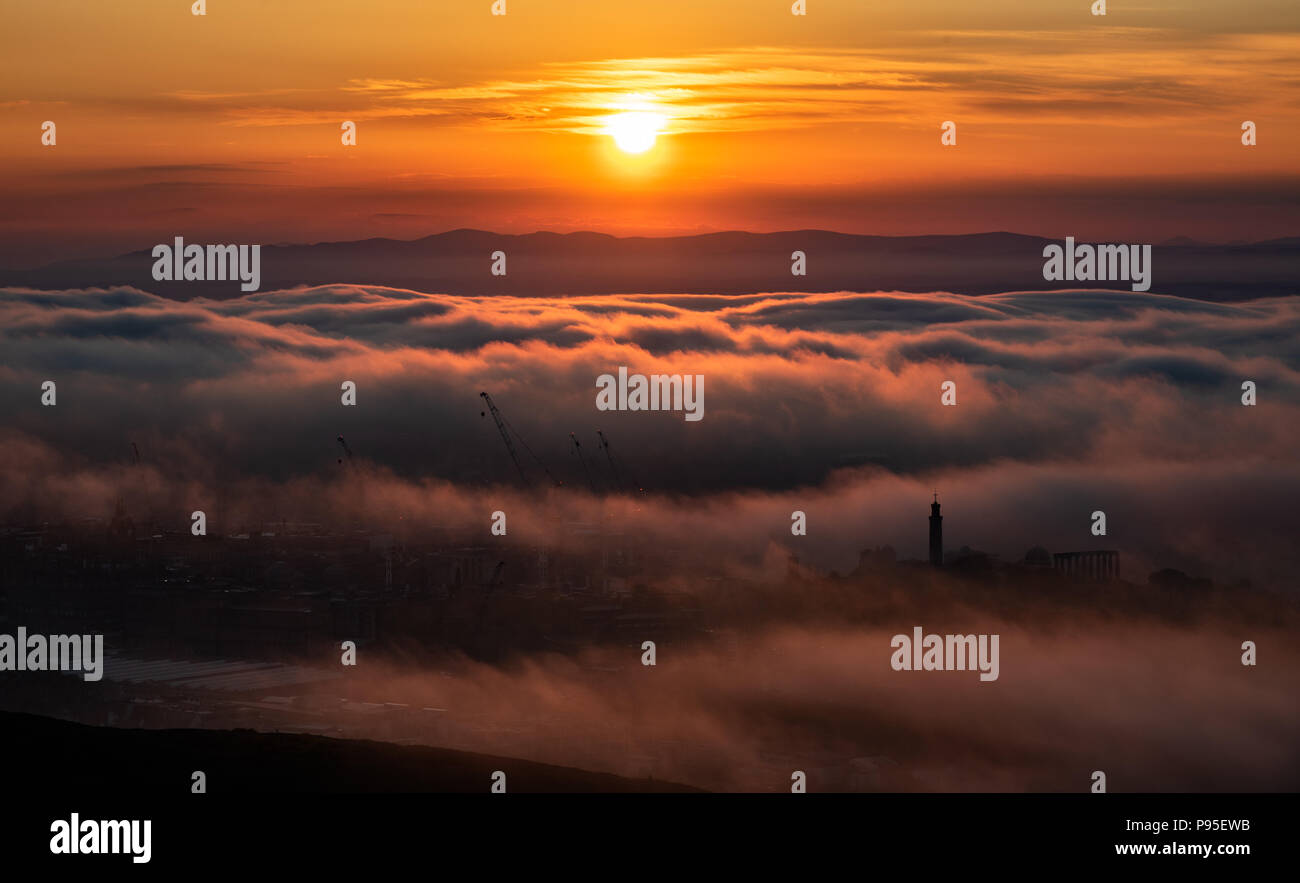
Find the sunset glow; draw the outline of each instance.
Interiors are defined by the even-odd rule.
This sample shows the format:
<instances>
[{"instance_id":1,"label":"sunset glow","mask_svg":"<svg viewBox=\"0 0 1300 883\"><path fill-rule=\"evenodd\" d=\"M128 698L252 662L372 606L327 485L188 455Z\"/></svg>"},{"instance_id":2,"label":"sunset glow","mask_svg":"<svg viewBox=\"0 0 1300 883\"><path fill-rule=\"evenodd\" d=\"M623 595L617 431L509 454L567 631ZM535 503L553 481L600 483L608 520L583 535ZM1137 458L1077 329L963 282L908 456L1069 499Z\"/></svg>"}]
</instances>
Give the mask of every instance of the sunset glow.
<instances>
[{"instance_id":1,"label":"sunset glow","mask_svg":"<svg viewBox=\"0 0 1300 883\"><path fill-rule=\"evenodd\" d=\"M653 147L664 123L663 117L657 114L645 112L627 112L610 117L606 132L613 138L620 149L627 153L634 154L643 153Z\"/></svg>"},{"instance_id":2,"label":"sunset glow","mask_svg":"<svg viewBox=\"0 0 1300 883\"><path fill-rule=\"evenodd\" d=\"M708 857L789 876L835 860L936 874L932 858L1041 870L1125 855L1284 856L1286 793L1300 793L1300 543L1300 153L1299 0L550 0L117 0L7 4L0 84L0 726L4 734L7 856L112 855L101 867L152 860L178 871L225 856L242 875L270 856L270 871L474 861L535 876L539 857L575 855L594 874L660 862L669 875ZM720 807L730 828L766 835L756 843L715 842ZM677 793L670 803L587 796ZM486 794L558 795L550 804Z\"/></svg>"},{"instance_id":3,"label":"sunset glow","mask_svg":"<svg viewBox=\"0 0 1300 883\"><path fill-rule=\"evenodd\" d=\"M11 208L0 217L0 262L31 265L68 256L123 252L171 235L180 216L189 234L291 242L371 236L411 238L461 226L510 232L596 230L623 235L670 235L708 230L818 228L886 235L1010 230L1053 236L1066 224L1079 235L1259 239L1289 235L1287 200L1294 195L1297 84L1284 61L1300 54L1294 16L1266 0L1183 9L1150 4L1095 17L1065 5L1025 15L1024 3L1001 0L969 8L948 0L927 0L918 7L824 0L805 18L740 0L678 5L670 17L648 0L573 0L569 28L544 4L522 3L497 18L474 4L423 7L398 0L376 0L369 18L299 0L270 5L232 0L229 15L158 17L156 2L78 6L79 26L52 42L41 6L17 6L7 22L14 49L0 64L0 181ZM49 119L60 126L57 149L40 145L40 124ZM1259 146L1242 150L1241 121L1259 123ZM959 147L940 146L939 124L956 121ZM1231 211L1198 211L1225 192L1240 200ZM356 147L339 145L344 120L357 124ZM1126 211L1101 213L1102 197L1130 201ZM1255 26L1243 33L1231 23L1248 14Z\"/></svg>"}]
</instances>

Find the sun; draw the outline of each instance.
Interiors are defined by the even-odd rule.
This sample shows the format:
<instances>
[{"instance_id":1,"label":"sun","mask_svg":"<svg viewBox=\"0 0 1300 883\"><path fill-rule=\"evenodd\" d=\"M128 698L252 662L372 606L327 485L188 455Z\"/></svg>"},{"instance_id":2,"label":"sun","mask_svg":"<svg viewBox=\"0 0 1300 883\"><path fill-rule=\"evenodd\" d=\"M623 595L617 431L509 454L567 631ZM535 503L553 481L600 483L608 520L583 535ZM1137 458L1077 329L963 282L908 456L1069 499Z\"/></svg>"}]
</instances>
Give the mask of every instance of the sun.
<instances>
[{"instance_id":1,"label":"sun","mask_svg":"<svg viewBox=\"0 0 1300 883\"><path fill-rule=\"evenodd\" d=\"M630 155L644 153L655 145L657 137L663 130L665 118L657 113L636 111L617 114L608 118L605 133L611 136L619 148Z\"/></svg>"}]
</instances>

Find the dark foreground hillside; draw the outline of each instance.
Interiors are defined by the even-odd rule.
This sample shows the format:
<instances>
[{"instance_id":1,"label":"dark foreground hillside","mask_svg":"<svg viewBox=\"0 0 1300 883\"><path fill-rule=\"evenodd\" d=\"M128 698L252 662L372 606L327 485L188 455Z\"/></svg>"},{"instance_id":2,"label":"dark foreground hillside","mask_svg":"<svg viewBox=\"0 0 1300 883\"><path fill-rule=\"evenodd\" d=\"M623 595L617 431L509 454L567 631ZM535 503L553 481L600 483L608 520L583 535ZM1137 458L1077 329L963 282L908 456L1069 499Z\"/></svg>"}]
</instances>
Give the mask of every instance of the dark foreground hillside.
<instances>
[{"instance_id":1,"label":"dark foreground hillside","mask_svg":"<svg viewBox=\"0 0 1300 883\"><path fill-rule=\"evenodd\" d=\"M80 797L98 794L189 794L193 771L204 771L209 794L321 792L340 793L388 792L489 793L494 771L505 771L509 792L604 792L609 793L690 791L683 786L651 780L637 780L538 763L445 749L244 730L154 730L95 727L25 714L0 713L0 730L3 734L6 789L13 793L69 794Z\"/></svg>"}]
</instances>

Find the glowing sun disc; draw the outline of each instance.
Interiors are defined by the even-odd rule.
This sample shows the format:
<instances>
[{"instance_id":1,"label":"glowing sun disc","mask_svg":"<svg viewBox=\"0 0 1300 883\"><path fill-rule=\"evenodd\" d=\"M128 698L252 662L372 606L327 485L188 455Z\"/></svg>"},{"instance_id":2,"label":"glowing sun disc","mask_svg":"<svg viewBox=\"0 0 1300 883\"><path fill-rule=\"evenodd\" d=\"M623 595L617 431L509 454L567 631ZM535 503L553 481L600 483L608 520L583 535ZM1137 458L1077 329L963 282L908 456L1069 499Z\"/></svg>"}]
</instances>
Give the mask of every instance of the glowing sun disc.
<instances>
[{"instance_id":1,"label":"glowing sun disc","mask_svg":"<svg viewBox=\"0 0 1300 883\"><path fill-rule=\"evenodd\" d=\"M643 153L653 147L664 123L664 118L658 114L646 112L626 112L609 118L606 129L606 134L610 135L621 150L631 154Z\"/></svg>"}]
</instances>

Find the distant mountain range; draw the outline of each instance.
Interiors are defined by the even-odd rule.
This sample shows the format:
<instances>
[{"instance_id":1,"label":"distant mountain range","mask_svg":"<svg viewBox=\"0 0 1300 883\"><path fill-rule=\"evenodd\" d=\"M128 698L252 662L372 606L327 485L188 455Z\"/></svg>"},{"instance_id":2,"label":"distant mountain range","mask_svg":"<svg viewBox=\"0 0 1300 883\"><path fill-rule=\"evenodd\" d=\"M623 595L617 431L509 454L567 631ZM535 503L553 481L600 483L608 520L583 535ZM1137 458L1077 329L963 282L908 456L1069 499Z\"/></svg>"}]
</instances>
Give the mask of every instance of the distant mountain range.
<instances>
[{"instance_id":1,"label":"distant mountain range","mask_svg":"<svg viewBox=\"0 0 1300 883\"><path fill-rule=\"evenodd\" d=\"M745 294L769 291L946 291L974 295L1067 286L1043 281L1043 247L1058 240L1011 233L886 237L811 230L770 233L729 232L664 238L620 237L588 232L511 235L461 229L408 241L381 239L301 245L265 245L261 250L261 290L334 283L370 284L464 295L574 295L616 293L680 293ZM1181 238L1153 246L1153 292L1221 302L1300 293L1300 236L1255 243L1210 246ZM222 299L242 296L238 282L154 282L151 247L119 257L61 262L26 271L0 271L0 285L56 289L130 285L178 300L201 296ZM492 254L500 250L507 255L507 276L491 275ZM792 252L807 255L807 276L791 275ZM1067 287L1128 288L1124 282L1081 282Z\"/></svg>"}]
</instances>

